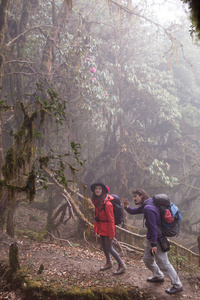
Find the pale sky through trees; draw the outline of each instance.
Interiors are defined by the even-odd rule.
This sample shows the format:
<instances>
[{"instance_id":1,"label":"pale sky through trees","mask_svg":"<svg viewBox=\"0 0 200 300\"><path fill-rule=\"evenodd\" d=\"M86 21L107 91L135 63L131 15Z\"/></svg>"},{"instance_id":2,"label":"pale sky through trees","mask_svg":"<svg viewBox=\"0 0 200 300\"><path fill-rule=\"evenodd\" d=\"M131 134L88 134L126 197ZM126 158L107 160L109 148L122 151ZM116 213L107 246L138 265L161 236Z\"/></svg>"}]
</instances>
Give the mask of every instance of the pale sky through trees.
<instances>
[{"instance_id":1,"label":"pale sky through trees","mask_svg":"<svg viewBox=\"0 0 200 300\"><path fill-rule=\"evenodd\" d=\"M177 23L179 22L181 18L188 17L189 19L189 16L188 11L189 13L188 5L183 3L181 0L134 0L132 1L134 6L142 7L142 10L144 14L148 14L150 18L155 18L155 21L159 21L162 25L168 25L171 23Z\"/></svg>"},{"instance_id":2,"label":"pale sky through trees","mask_svg":"<svg viewBox=\"0 0 200 300\"><path fill-rule=\"evenodd\" d=\"M183 4L183 2L179 0L155 0L157 1L152 0L152 1L154 4L152 6L152 10L155 11L156 17L158 18L159 22L162 22L164 26L165 25L169 25L169 23L178 23L183 17L187 17L187 15L189 19L188 10L188 6L187 4Z\"/></svg>"}]
</instances>

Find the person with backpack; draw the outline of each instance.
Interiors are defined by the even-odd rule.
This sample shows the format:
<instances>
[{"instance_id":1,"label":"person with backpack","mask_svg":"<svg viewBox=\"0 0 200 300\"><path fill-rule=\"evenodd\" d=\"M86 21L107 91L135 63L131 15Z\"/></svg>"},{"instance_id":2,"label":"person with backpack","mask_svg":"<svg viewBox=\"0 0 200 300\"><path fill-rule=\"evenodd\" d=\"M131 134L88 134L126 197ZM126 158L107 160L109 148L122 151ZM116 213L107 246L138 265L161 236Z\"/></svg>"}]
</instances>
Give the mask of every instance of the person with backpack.
<instances>
[{"instance_id":1,"label":"person with backpack","mask_svg":"<svg viewBox=\"0 0 200 300\"><path fill-rule=\"evenodd\" d=\"M129 202L127 198L123 199L124 209L130 214L139 214L143 213L145 220L145 225L147 229L147 239L145 248L144 252L144 256L143 260L147 268L152 271L153 275L146 280L151 283L164 282L164 274L170 278L172 284L171 288L165 290L166 293L170 294L174 294L183 291L183 286L175 270L169 261L167 253L163 251L159 242L159 239L162 239L163 235L159 229L161 224L160 223L160 215L159 210L153 203L153 199L149 197L148 193L142 189L138 189L133 192L133 199L136 205L140 206L136 208L132 208L128 206ZM157 263L155 262L157 258Z\"/></svg>"},{"instance_id":2,"label":"person with backpack","mask_svg":"<svg viewBox=\"0 0 200 300\"><path fill-rule=\"evenodd\" d=\"M113 240L115 236L115 221L113 209L113 205L110 201L114 198L108 194L108 188L102 183L97 183L92 184L90 188L93 193L92 196L92 201L95 207L95 216L93 232L94 235L100 235L101 244L106 258L106 264L100 268L101 272L107 270L113 267L113 265L110 254L114 257L118 264L117 270L113 272L114 275L118 275L123 273L126 271L126 267L125 263L121 260L120 256L117 251L113 247Z\"/></svg>"}]
</instances>

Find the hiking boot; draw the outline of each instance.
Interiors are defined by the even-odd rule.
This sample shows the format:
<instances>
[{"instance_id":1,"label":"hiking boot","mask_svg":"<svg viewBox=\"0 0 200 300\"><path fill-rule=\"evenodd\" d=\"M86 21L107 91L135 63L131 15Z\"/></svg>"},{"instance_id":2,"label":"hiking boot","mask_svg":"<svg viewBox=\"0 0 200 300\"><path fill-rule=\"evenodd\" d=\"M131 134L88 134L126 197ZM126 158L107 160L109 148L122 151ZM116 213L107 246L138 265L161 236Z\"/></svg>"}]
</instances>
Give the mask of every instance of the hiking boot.
<instances>
[{"instance_id":1,"label":"hiking boot","mask_svg":"<svg viewBox=\"0 0 200 300\"><path fill-rule=\"evenodd\" d=\"M126 266L124 262L123 264L121 264L119 265L117 270L113 272L114 275L118 275L124 273L126 270Z\"/></svg>"},{"instance_id":2,"label":"hiking boot","mask_svg":"<svg viewBox=\"0 0 200 300\"><path fill-rule=\"evenodd\" d=\"M173 286L170 288L165 290L166 293L170 294L174 294L180 292L184 291L183 290L183 287L177 288L174 286Z\"/></svg>"},{"instance_id":3,"label":"hiking boot","mask_svg":"<svg viewBox=\"0 0 200 300\"><path fill-rule=\"evenodd\" d=\"M110 261L108 262L104 265L105 266L100 267L100 271L104 271L109 269L113 267L113 263Z\"/></svg>"},{"instance_id":4,"label":"hiking boot","mask_svg":"<svg viewBox=\"0 0 200 300\"><path fill-rule=\"evenodd\" d=\"M157 282L164 282L164 276L163 278L155 277L149 277L148 279L147 277L147 282L154 282L152 283Z\"/></svg>"}]
</instances>

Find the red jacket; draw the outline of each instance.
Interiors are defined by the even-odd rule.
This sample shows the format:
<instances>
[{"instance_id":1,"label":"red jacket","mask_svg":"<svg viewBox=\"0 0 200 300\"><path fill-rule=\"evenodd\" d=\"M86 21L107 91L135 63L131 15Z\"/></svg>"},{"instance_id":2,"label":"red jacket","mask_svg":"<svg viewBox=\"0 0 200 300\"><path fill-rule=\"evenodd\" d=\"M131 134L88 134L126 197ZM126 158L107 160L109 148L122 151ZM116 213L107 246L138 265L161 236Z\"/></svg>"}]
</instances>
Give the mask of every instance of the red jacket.
<instances>
[{"instance_id":1,"label":"red jacket","mask_svg":"<svg viewBox=\"0 0 200 300\"><path fill-rule=\"evenodd\" d=\"M97 207L97 201L94 200L95 210L95 218L99 218L100 221L98 223L95 219L94 226L94 232L95 232L100 235L107 236L111 238L114 238L115 236L115 223L113 210L113 206L112 204L109 200L115 199L111 196L112 195L107 194L103 204L99 207ZM107 221L105 222L100 222L102 221ZM105 206L105 210L104 208Z\"/></svg>"}]
</instances>

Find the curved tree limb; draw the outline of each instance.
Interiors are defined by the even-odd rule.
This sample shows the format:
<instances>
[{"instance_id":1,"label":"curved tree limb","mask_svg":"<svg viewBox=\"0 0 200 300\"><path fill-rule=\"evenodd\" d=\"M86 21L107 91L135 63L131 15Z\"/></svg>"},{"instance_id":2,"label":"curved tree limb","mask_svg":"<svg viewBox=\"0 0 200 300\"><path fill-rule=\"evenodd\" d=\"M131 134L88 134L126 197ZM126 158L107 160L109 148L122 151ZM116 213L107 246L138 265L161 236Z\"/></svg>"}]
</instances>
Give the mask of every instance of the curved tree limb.
<instances>
[{"instance_id":1,"label":"curved tree limb","mask_svg":"<svg viewBox=\"0 0 200 300\"><path fill-rule=\"evenodd\" d=\"M12 45L14 43L19 39L24 36L29 32L34 30L39 29L40 32L46 37L47 37L47 35L42 29L42 27L53 28L54 28L53 26L49 25L41 25L39 26L35 26L23 32L17 36L5 45L7 45L7 47L8 47Z\"/></svg>"},{"instance_id":2,"label":"curved tree limb","mask_svg":"<svg viewBox=\"0 0 200 300\"><path fill-rule=\"evenodd\" d=\"M44 172L47 174L50 179L51 180L55 183L54 184L62 190L62 194L66 196L70 202L73 209L76 213L78 217L83 223L85 226L86 227L90 226L88 227L91 229L93 228L93 224L88 221L85 217L84 215L80 210L74 200L64 187L56 180L53 174L48 168L44 167L43 168Z\"/></svg>"}]
</instances>

